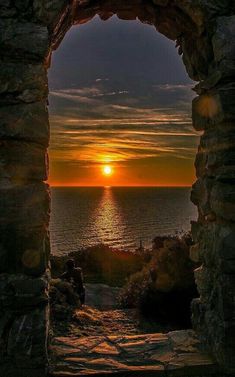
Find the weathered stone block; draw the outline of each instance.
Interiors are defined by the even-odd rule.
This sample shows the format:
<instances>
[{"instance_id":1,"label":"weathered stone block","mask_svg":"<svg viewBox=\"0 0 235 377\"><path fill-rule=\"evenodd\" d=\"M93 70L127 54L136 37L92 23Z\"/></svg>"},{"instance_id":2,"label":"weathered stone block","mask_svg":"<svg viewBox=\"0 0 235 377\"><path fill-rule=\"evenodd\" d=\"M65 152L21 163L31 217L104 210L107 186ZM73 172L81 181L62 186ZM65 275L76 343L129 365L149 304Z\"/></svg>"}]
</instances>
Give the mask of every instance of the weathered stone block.
<instances>
[{"instance_id":1,"label":"weathered stone block","mask_svg":"<svg viewBox=\"0 0 235 377\"><path fill-rule=\"evenodd\" d=\"M0 19L0 49L5 51L5 55L14 57L14 60L18 58L31 59L39 61L43 61L47 55L49 51L49 38L48 31L46 27L41 25L27 22L19 22L15 20L10 19Z\"/></svg>"},{"instance_id":2,"label":"weathered stone block","mask_svg":"<svg viewBox=\"0 0 235 377\"><path fill-rule=\"evenodd\" d=\"M219 225L214 229L215 235L215 241L213 251L214 249L214 255L217 265L219 272L225 274L235 274L235 228L233 224L228 225Z\"/></svg>"},{"instance_id":3,"label":"weathered stone block","mask_svg":"<svg viewBox=\"0 0 235 377\"><path fill-rule=\"evenodd\" d=\"M6 228L13 226L17 229L26 230L32 227L39 227L48 225L49 221L50 203L50 194L48 185L41 183L32 183L32 184L20 186L14 186L11 188L1 188L0 193L0 226Z\"/></svg>"},{"instance_id":4,"label":"weathered stone block","mask_svg":"<svg viewBox=\"0 0 235 377\"><path fill-rule=\"evenodd\" d=\"M198 242L201 237L201 232L203 228L203 225L198 221L191 221L191 230L193 241L194 243L198 243Z\"/></svg>"},{"instance_id":5,"label":"weathered stone block","mask_svg":"<svg viewBox=\"0 0 235 377\"><path fill-rule=\"evenodd\" d=\"M2 18L10 18L15 16L17 12L16 8L12 6L11 0L0 1L0 13Z\"/></svg>"},{"instance_id":6,"label":"weathered stone block","mask_svg":"<svg viewBox=\"0 0 235 377\"><path fill-rule=\"evenodd\" d=\"M201 81L205 80L208 76L209 72L208 67L209 67L209 63L213 58L213 52L211 47L210 40L206 36L198 38L198 33L202 32L187 18L187 24L185 24L185 32L183 37L180 37L180 34L176 37L179 38L180 44L180 48L179 52L183 54L183 61L186 68L188 74L191 79L195 81ZM192 32L192 37L187 38L187 31L190 26L194 25ZM181 23L186 23L182 18Z\"/></svg>"},{"instance_id":7,"label":"weathered stone block","mask_svg":"<svg viewBox=\"0 0 235 377\"><path fill-rule=\"evenodd\" d=\"M200 178L206 175L207 171L207 153L199 146L198 152L195 159L195 164L196 174L197 178Z\"/></svg>"},{"instance_id":8,"label":"weathered stone block","mask_svg":"<svg viewBox=\"0 0 235 377\"><path fill-rule=\"evenodd\" d=\"M191 23L189 17L185 13L181 12L179 13L175 7L169 7L166 12L165 8L159 8L155 11L156 17L155 16L156 21L154 22L157 30L168 38L174 40L176 40L181 34L183 30L187 30L190 24L191 26L191 31L193 35L195 24ZM195 73L191 69L192 65L190 63L190 59L188 59L189 53L191 58L192 49L187 48L188 40L186 34L183 35L187 38L181 38L181 47L184 52L183 60L185 58L184 62L186 63L186 69L190 75ZM197 42L198 41L194 41L196 46ZM192 64L192 59L191 62Z\"/></svg>"},{"instance_id":9,"label":"weathered stone block","mask_svg":"<svg viewBox=\"0 0 235 377\"><path fill-rule=\"evenodd\" d=\"M221 166L220 168L216 169L216 174L215 172L216 178L216 180L222 182L222 183L233 184L235 183L235 165L230 165L232 166ZM234 156L235 158L235 153Z\"/></svg>"},{"instance_id":10,"label":"weathered stone block","mask_svg":"<svg viewBox=\"0 0 235 377\"><path fill-rule=\"evenodd\" d=\"M221 259L220 262L220 271L221 271L228 274L235 274L235 260L233 260Z\"/></svg>"},{"instance_id":11,"label":"weathered stone block","mask_svg":"<svg viewBox=\"0 0 235 377\"><path fill-rule=\"evenodd\" d=\"M233 167L235 159L235 136L234 127L228 124L220 127L214 127L205 131L204 135L201 138L201 142L195 164L197 170L197 174L200 176L207 175L211 177L214 177L219 180L227 179L227 181L233 179Z\"/></svg>"},{"instance_id":12,"label":"weathered stone block","mask_svg":"<svg viewBox=\"0 0 235 377\"><path fill-rule=\"evenodd\" d=\"M212 125L214 125L218 116L222 111L220 102L218 96L208 95L205 95L205 94L195 98L192 103L192 115L193 125L195 129L199 131L202 130L206 129Z\"/></svg>"},{"instance_id":13,"label":"weathered stone block","mask_svg":"<svg viewBox=\"0 0 235 377\"><path fill-rule=\"evenodd\" d=\"M209 347L210 350L214 352L214 354L221 365L224 365L224 360L222 360L222 355L223 351L222 349L222 345L224 338L225 331L224 330L224 323L216 311L214 307L216 301L210 301L202 303L201 299L195 299L192 303L192 317L193 327L198 333L205 346ZM220 372L218 376L222 374Z\"/></svg>"},{"instance_id":14,"label":"weathered stone block","mask_svg":"<svg viewBox=\"0 0 235 377\"><path fill-rule=\"evenodd\" d=\"M29 227L21 230L18 229L14 226L4 227L0 226L1 235L0 236L0 273L23 273L34 276L40 276L48 269L50 248L48 230L44 227L31 227L29 218Z\"/></svg>"},{"instance_id":15,"label":"weathered stone block","mask_svg":"<svg viewBox=\"0 0 235 377\"><path fill-rule=\"evenodd\" d=\"M206 334L204 331L205 321L206 305L201 302L200 298L197 298L193 300L191 304L192 316L191 318L193 327L200 335L202 338L202 335L206 336Z\"/></svg>"},{"instance_id":16,"label":"weathered stone block","mask_svg":"<svg viewBox=\"0 0 235 377\"><path fill-rule=\"evenodd\" d=\"M221 123L226 122L233 122L235 119L235 87L232 85L228 85L227 87L219 88L216 92L205 94L195 98L192 103L192 113L193 125L196 130L204 130Z\"/></svg>"},{"instance_id":17,"label":"weathered stone block","mask_svg":"<svg viewBox=\"0 0 235 377\"><path fill-rule=\"evenodd\" d=\"M201 34L205 28L205 24L206 14L205 10L201 7L199 3L194 1L180 1L179 4L177 4L183 12L187 14L192 20L195 25L197 25L198 31Z\"/></svg>"},{"instance_id":18,"label":"weathered stone block","mask_svg":"<svg viewBox=\"0 0 235 377\"><path fill-rule=\"evenodd\" d=\"M217 151L224 150L235 147L235 131L234 126L231 126L227 125L227 127L222 125L221 127L215 127L211 129L205 131L205 133L201 136L200 143L202 149L208 151L206 152L212 151L219 152Z\"/></svg>"},{"instance_id":19,"label":"weathered stone block","mask_svg":"<svg viewBox=\"0 0 235 377\"><path fill-rule=\"evenodd\" d=\"M218 356L219 360L222 359L220 364L223 364L225 369L227 372L228 376L233 376L235 369L235 357L234 359L235 347L234 343L235 335L235 321L234 319L230 321L225 321L224 326L224 337L223 342L221 342L220 352L222 352Z\"/></svg>"},{"instance_id":20,"label":"weathered stone block","mask_svg":"<svg viewBox=\"0 0 235 377\"><path fill-rule=\"evenodd\" d=\"M46 181L48 177L48 157L46 148L37 144L33 143L6 141L0 141L0 182L6 184L10 183L17 184L24 184L37 181Z\"/></svg>"},{"instance_id":21,"label":"weathered stone block","mask_svg":"<svg viewBox=\"0 0 235 377\"><path fill-rule=\"evenodd\" d=\"M223 72L221 70L221 66L219 71L218 67L217 69L210 69L210 71L205 79L199 82L193 89L198 95L204 94L208 92L210 90L216 87L216 86L221 80L223 76Z\"/></svg>"},{"instance_id":22,"label":"weathered stone block","mask_svg":"<svg viewBox=\"0 0 235 377\"><path fill-rule=\"evenodd\" d=\"M216 232L220 230L217 227L216 223L206 222L201 227L199 241L199 257L204 266L213 269L215 273L216 266L218 265L218 256L215 252L215 246L217 239L217 234Z\"/></svg>"},{"instance_id":23,"label":"weathered stone block","mask_svg":"<svg viewBox=\"0 0 235 377\"><path fill-rule=\"evenodd\" d=\"M203 215L206 215L211 212L210 202L209 197L210 199L210 191L214 181L207 178L199 178L194 184L192 187L191 196L191 201L196 205L197 205Z\"/></svg>"},{"instance_id":24,"label":"weathered stone block","mask_svg":"<svg viewBox=\"0 0 235 377\"><path fill-rule=\"evenodd\" d=\"M49 140L49 127L48 112L47 107L45 101L38 102L29 104L22 104L14 105L10 106L0 107L0 139L8 139L29 141L46 146L48 146Z\"/></svg>"},{"instance_id":25,"label":"weathered stone block","mask_svg":"<svg viewBox=\"0 0 235 377\"><path fill-rule=\"evenodd\" d=\"M48 165L47 150L46 148L35 143L20 142L14 141L6 141L2 140L4 141L0 141L0 182L7 184L12 184L10 183L19 184L24 184L31 181L43 181L47 180L48 174Z\"/></svg>"},{"instance_id":26,"label":"weathered stone block","mask_svg":"<svg viewBox=\"0 0 235 377\"><path fill-rule=\"evenodd\" d=\"M66 10L66 9L68 5L68 1L66 0L34 0L33 3L33 7L34 17L42 23L51 27L56 23Z\"/></svg>"},{"instance_id":27,"label":"weathered stone block","mask_svg":"<svg viewBox=\"0 0 235 377\"><path fill-rule=\"evenodd\" d=\"M15 186L10 189L1 189L0 196L0 273L6 272L13 273L20 272L32 275L41 275L46 269L48 265L49 253L50 250L48 229L49 221L49 198L48 186L42 183L37 184L32 184L24 186Z\"/></svg>"},{"instance_id":28,"label":"weathered stone block","mask_svg":"<svg viewBox=\"0 0 235 377\"><path fill-rule=\"evenodd\" d=\"M21 13L21 18L23 14L28 11L28 14L31 15L31 0L14 0L14 4L17 10L19 10Z\"/></svg>"},{"instance_id":29,"label":"weathered stone block","mask_svg":"<svg viewBox=\"0 0 235 377\"><path fill-rule=\"evenodd\" d=\"M200 260L200 247L199 243L196 244L190 247L190 259L194 262L198 263Z\"/></svg>"},{"instance_id":30,"label":"weathered stone block","mask_svg":"<svg viewBox=\"0 0 235 377\"><path fill-rule=\"evenodd\" d=\"M220 314L223 319L223 321L235 320L235 274L221 274L217 283L218 283L218 296L219 294L218 301L218 305L220 305L219 310Z\"/></svg>"},{"instance_id":31,"label":"weathered stone block","mask_svg":"<svg viewBox=\"0 0 235 377\"><path fill-rule=\"evenodd\" d=\"M46 364L47 362L47 354L46 345L48 330L49 319L48 316L48 307L43 308L39 308L31 312L18 316L16 316L8 334L7 341L7 355L13 359L16 367L21 368L26 368L26 367L35 369Z\"/></svg>"},{"instance_id":32,"label":"weathered stone block","mask_svg":"<svg viewBox=\"0 0 235 377\"><path fill-rule=\"evenodd\" d=\"M42 277L36 278L32 278L25 275L19 274L16 275L12 274L0 274L0 301L1 307L5 310L11 310L24 311L29 308L46 305L48 302L48 296L49 272L46 272Z\"/></svg>"},{"instance_id":33,"label":"weathered stone block","mask_svg":"<svg viewBox=\"0 0 235 377\"><path fill-rule=\"evenodd\" d=\"M218 254L220 258L230 260L235 260L235 227L233 224L228 226L224 225L221 225L217 227L219 228L216 232L218 236L217 244Z\"/></svg>"},{"instance_id":34,"label":"weathered stone block","mask_svg":"<svg viewBox=\"0 0 235 377\"><path fill-rule=\"evenodd\" d=\"M229 220L235 221L235 189L234 185L230 185L221 183L222 182L217 182L212 188L210 201L212 210L220 217Z\"/></svg>"},{"instance_id":35,"label":"weathered stone block","mask_svg":"<svg viewBox=\"0 0 235 377\"><path fill-rule=\"evenodd\" d=\"M218 149L218 151L212 151L208 152L207 163L207 172L208 176L214 177L218 180L220 181L224 181L223 176L225 179L225 183L227 180L229 184L230 180L229 179L230 177L232 179L231 183L233 183L233 168L235 157L235 150L232 146L232 148L227 149ZM228 179L225 178L227 177Z\"/></svg>"},{"instance_id":36,"label":"weathered stone block","mask_svg":"<svg viewBox=\"0 0 235 377\"><path fill-rule=\"evenodd\" d=\"M216 62L219 63L223 60L227 61L231 60L235 62L235 16L230 16L228 17L218 17L216 23L217 21L217 26L216 31L212 39L214 54Z\"/></svg>"},{"instance_id":37,"label":"weathered stone block","mask_svg":"<svg viewBox=\"0 0 235 377\"><path fill-rule=\"evenodd\" d=\"M201 266L194 271L195 279L198 290L200 294L200 298L202 303L206 303L211 295L211 294L213 287L213 275L212 271L204 266Z\"/></svg>"},{"instance_id":38,"label":"weathered stone block","mask_svg":"<svg viewBox=\"0 0 235 377\"><path fill-rule=\"evenodd\" d=\"M235 228L233 224L225 225L227 224L217 224L217 222L204 222L203 224L193 223L192 226L193 239L195 240L196 244L196 249L193 248L191 252L194 256L198 257L200 262L202 262L205 267L213 269L214 273L216 270L218 274L225 273L225 274L234 273L235 265L235 247L234 240Z\"/></svg>"},{"instance_id":39,"label":"weathered stone block","mask_svg":"<svg viewBox=\"0 0 235 377\"><path fill-rule=\"evenodd\" d=\"M43 65L39 64L32 64L14 63L0 61L0 91L1 99L0 103L4 104L4 102L8 104L11 103L15 103L24 102L28 103L40 101L46 98L48 92L46 71Z\"/></svg>"}]
</instances>

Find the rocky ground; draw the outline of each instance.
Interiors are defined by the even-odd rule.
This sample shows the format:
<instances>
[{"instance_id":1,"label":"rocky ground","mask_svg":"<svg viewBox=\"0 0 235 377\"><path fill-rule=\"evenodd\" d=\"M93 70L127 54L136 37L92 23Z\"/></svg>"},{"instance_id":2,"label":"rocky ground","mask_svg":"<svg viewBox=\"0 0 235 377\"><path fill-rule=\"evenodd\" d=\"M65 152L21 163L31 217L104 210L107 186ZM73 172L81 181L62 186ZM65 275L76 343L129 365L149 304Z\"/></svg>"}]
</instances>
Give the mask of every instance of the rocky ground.
<instances>
[{"instance_id":1,"label":"rocky ground","mask_svg":"<svg viewBox=\"0 0 235 377\"><path fill-rule=\"evenodd\" d=\"M202 347L195 333L191 330L186 330L182 331L177 331L166 334L158 333L152 334L120 335L122 334L113 335L91 336L78 338L74 337L59 337L55 338L51 346L53 351L50 363L50 376L57 377L87 377L91 376L102 377L108 377L114 374L120 377L132 376L141 377L145 376L154 377L177 377L186 376L184 377L209 376L223 377L217 366L211 357Z\"/></svg>"},{"instance_id":2,"label":"rocky ground","mask_svg":"<svg viewBox=\"0 0 235 377\"><path fill-rule=\"evenodd\" d=\"M119 288L109 286L102 284L86 284L86 305L80 307L72 306L70 312L67 311L67 306L62 307L62 311L64 315L64 320L59 311L59 317L54 316L52 332L54 336L74 336L81 337L86 336L111 335L118 334L129 335L156 332L166 332L173 328L171 325L163 325L149 319L148 320L144 319L136 309L120 309L118 303L118 298Z\"/></svg>"},{"instance_id":3,"label":"rocky ground","mask_svg":"<svg viewBox=\"0 0 235 377\"><path fill-rule=\"evenodd\" d=\"M141 318L136 309L117 309L117 298L120 289L102 284L86 284L86 305L80 307L72 306L70 321L64 320L53 320L53 337L50 348L50 376L56 377L93 376L100 377L105 375L110 376L115 373L120 376L132 375L141 376L174 376L185 375L189 376L202 375L205 371L211 376L216 375L217 367L211 357L205 352L195 334L192 330L170 332L169 326L164 327L155 322L145 321Z\"/></svg>"},{"instance_id":4,"label":"rocky ground","mask_svg":"<svg viewBox=\"0 0 235 377\"><path fill-rule=\"evenodd\" d=\"M216 364L211 356L207 354L193 330L171 331L178 330L168 323L168 326L149 319L144 319L137 309L123 309L118 306L118 300L120 288L109 286L105 284L86 284L86 305L80 306L76 296L72 296L69 287L58 279L51 285L51 296L53 316L52 329L53 336L50 344L50 361L49 376L54 377L71 377L80 376L87 377L92 376L101 377L116 374L123 377L128 375L143 376L151 376L167 377L208 375L218 377Z\"/></svg>"}]
</instances>

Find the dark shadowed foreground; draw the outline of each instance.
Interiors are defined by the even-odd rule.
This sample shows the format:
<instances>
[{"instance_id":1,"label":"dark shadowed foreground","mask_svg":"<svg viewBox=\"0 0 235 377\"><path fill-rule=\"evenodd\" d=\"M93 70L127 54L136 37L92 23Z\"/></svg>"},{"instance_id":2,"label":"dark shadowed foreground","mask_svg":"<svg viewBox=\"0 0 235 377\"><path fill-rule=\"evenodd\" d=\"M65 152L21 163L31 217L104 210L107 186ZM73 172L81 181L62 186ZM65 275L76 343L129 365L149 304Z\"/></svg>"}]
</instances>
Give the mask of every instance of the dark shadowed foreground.
<instances>
[{"instance_id":1,"label":"dark shadowed foreground","mask_svg":"<svg viewBox=\"0 0 235 377\"><path fill-rule=\"evenodd\" d=\"M134 253L113 250L108 247L101 245L62 257L52 257L52 271L54 278L51 285L51 308L54 333L58 335L63 335L67 334L80 336L107 333L111 334L120 333L126 334L161 331L166 332L172 329L191 327L190 316L190 303L197 294L193 275L195 264L189 259L189 250L192 243L191 236L187 234L182 236L155 237L152 250L138 250ZM73 257L78 265L84 269L86 292L86 302L88 306L80 308L79 299L73 291L72 287L58 278L63 271L64 265L68 258Z\"/></svg>"},{"instance_id":2,"label":"dark shadowed foreground","mask_svg":"<svg viewBox=\"0 0 235 377\"><path fill-rule=\"evenodd\" d=\"M193 330L171 331L187 327L189 321L189 302L195 291L193 280L192 271L195 266L189 260L189 248L191 244L191 238L187 235L180 238L176 237L159 237L155 239L153 250L145 252L141 249L142 255L128 254L122 259L123 253L116 252L112 256L112 250L104 246L99 246L88 251L86 258L86 277L94 283L86 283L86 305L81 307L77 296L70 291L64 282L57 279L52 280L51 292L53 335L50 351L50 374L55 377L94 376L98 377L111 375L124 376L135 374L137 376L200 376L205 373L209 376L217 376L217 367L212 359L205 350ZM97 261L102 261L99 272L92 275L93 268L92 255L97 267ZM52 263L61 269L63 260L57 257ZM113 287L104 283L116 281L120 287ZM112 276L111 269L112 263L115 263L115 281ZM80 264L84 263L84 254L76 259ZM103 263L102 257L108 256L108 262ZM131 264L124 270L128 257ZM121 279L117 280L119 267ZM137 266L139 271L132 273ZM108 274L104 276L106 267ZM57 276L60 270L56 269ZM138 263L134 264L135 258Z\"/></svg>"}]
</instances>

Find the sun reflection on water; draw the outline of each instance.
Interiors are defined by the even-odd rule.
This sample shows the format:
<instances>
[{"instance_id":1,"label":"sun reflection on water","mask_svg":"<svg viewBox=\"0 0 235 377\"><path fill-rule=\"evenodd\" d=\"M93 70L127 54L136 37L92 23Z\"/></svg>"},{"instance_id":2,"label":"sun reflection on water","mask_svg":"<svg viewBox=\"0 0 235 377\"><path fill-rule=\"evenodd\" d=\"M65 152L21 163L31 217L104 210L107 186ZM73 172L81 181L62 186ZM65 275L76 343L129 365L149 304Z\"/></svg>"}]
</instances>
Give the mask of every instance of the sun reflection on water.
<instances>
[{"instance_id":1,"label":"sun reflection on water","mask_svg":"<svg viewBox=\"0 0 235 377\"><path fill-rule=\"evenodd\" d=\"M186 231L190 228L190 219L196 219L196 208L189 202L190 188L185 188L181 189L177 188L168 189L164 188L134 188L108 187L58 188L52 188L52 214L50 226L52 253L58 255L62 255L72 251L75 251L102 243L121 250L135 250L139 245L140 239L142 240L144 247L151 247L151 240L157 235L174 234L176 230L182 230ZM27 265L37 262L28 258L28 252L24 257L24 264ZM30 252L31 257L34 255Z\"/></svg>"},{"instance_id":2,"label":"sun reflection on water","mask_svg":"<svg viewBox=\"0 0 235 377\"><path fill-rule=\"evenodd\" d=\"M119 209L117 204L111 186L104 186L103 193L97 209L96 209L94 214L95 228L97 236L102 244L105 240L112 240L115 247L115 238L117 241L124 236L123 231L123 223L122 214Z\"/></svg>"}]
</instances>

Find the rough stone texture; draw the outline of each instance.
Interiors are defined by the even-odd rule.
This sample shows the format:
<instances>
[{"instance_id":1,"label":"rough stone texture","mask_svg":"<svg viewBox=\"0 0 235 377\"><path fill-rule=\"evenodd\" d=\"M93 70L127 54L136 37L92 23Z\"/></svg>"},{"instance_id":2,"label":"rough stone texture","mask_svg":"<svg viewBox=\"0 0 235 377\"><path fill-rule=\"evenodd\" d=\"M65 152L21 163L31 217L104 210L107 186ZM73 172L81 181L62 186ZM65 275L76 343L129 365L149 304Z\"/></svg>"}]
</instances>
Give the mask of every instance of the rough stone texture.
<instances>
[{"instance_id":1,"label":"rough stone texture","mask_svg":"<svg viewBox=\"0 0 235 377\"><path fill-rule=\"evenodd\" d=\"M218 69L219 72L223 72L223 76L234 76L235 72L235 62L234 58L235 54L235 42L234 37L230 38L228 36L234 36L235 32L235 15L230 17L218 17L217 22L217 26L216 31L212 39L214 54Z\"/></svg>"},{"instance_id":2,"label":"rough stone texture","mask_svg":"<svg viewBox=\"0 0 235 377\"><path fill-rule=\"evenodd\" d=\"M49 218L49 195L48 186L43 183L33 183L26 185L15 185L12 187L1 187L0 204L0 226L14 226L25 231L26 226L29 228L35 226L42 226L48 222Z\"/></svg>"},{"instance_id":3,"label":"rough stone texture","mask_svg":"<svg viewBox=\"0 0 235 377\"><path fill-rule=\"evenodd\" d=\"M234 122L235 118L235 111L234 107L235 97L235 88L232 84L228 84L219 88L212 92L212 91L195 98L193 101L193 115L192 113L194 129L198 130L204 130L226 122Z\"/></svg>"},{"instance_id":4,"label":"rough stone texture","mask_svg":"<svg viewBox=\"0 0 235 377\"><path fill-rule=\"evenodd\" d=\"M42 376L46 374L47 356L46 341L49 321L47 303L48 305L48 284L49 274L45 273L42 277L36 279L20 274L2 274L0 278L0 312L1 316L0 327L0 339L1 361L0 368L2 377L14 377L17 375L28 376Z\"/></svg>"},{"instance_id":5,"label":"rough stone texture","mask_svg":"<svg viewBox=\"0 0 235 377\"><path fill-rule=\"evenodd\" d=\"M0 182L9 183L22 184L30 179L34 181L42 181L46 180L48 176L48 172L47 153L45 148L35 143L31 143L20 141L8 141L4 140L0 142Z\"/></svg>"},{"instance_id":6,"label":"rough stone texture","mask_svg":"<svg viewBox=\"0 0 235 377\"><path fill-rule=\"evenodd\" d=\"M8 105L12 104L25 102L26 103L30 103L43 100L47 94L47 82L46 71L43 65L39 64L27 64L25 60L23 60L23 63L19 62L10 62L0 61L0 105Z\"/></svg>"},{"instance_id":7,"label":"rough stone texture","mask_svg":"<svg viewBox=\"0 0 235 377\"><path fill-rule=\"evenodd\" d=\"M186 376L212 376L223 377L223 373L219 369L212 357L206 353L199 341L194 332L190 330L177 331L166 334L156 333L158 334L106 336L94 336L78 338L56 338L51 346L51 353L50 376L58 377L71 376L108 376L117 374L119 376L135 375L136 376L159 376L163 377Z\"/></svg>"},{"instance_id":8,"label":"rough stone texture","mask_svg":"<svg viewBox=\"0 0 235 377\"><path fill-rule=\"evenodd\" d=\"M2 19L0 22L0 46L1 50L5 50L5 53L11 55L13 54L15 59L19 58L21 60L23 55L27 59L31 60L42 61L44 60L45 56L48 52L49 46L49 37L47 27L27 22L22 23L15 20L9 19ZM37 43L34 42L36 38Z\"/></svg>"},{"instance_id":9,"label":"rough stone texture","mask_svg":"<svg viewBox=\"0 0 235 377\"><path fill-rule=\"evenodd\" d=\"M14 140L32 142L47 147L49 139L49 128L48 113L45 101L28 104L22 104L12 105L9 112L9 106L1 107L0 116L0 140Z\"/></svg>"},{"instance_id":10,"label":"rough stone texture","mask_svg":"<svg viewBox=\"0 0 235 377\"><path fill-rule=\"evenodd\" d=\"M15 274L1 274L0 283L0 294L1 306L2 308L10 306L16 310L20 308L24 305L30 308L36 305L41 305L48 301L48 286L49 274L48 270L45 274L37 278L32 278L31 276L27 276L23 274L13 275Z\"/></svg>"},{"instance_id":11,"label":"rough stone texture","mask_svg":"<svg viewBox=\"0 0 235 377\"><path fill-rule=\"evenodd\" d=\"M48 288L48 275L45 275L48 267L49 247L48 223L49 217L49 194L47 186L42 182L25 184L19 183L6 183L1 182L0 197L0 323L0 370L2 376L16 376L17 371L21 370L22 376L45 375L47 360L47 331L49 323L48 318L48 300L47 296ZM22 150L21 155L25 156ZM11 174L14 176L14 169Z\"/></svg>"},{"instance_id":12,"label":"rough stone texture","mask_svg":"<svg viewBox=\"0 0 235 377\"><path fill-rule=\"evenodd\" d=\"M234 185L225 184L223 183L217 182L213 187L212 191L211 192L211 207L214 212L220 217L226 220L228 220L235 221L235 189Z\"/></svg>"},{"instance_id":13,"label":"rough stone texture","mask_svg":"<svg viewBox=\"0 0 235 377\"><path fill-rule=\"evenodd\" d=\"M51 28L56 27L60 22L61 16L63 19L63 13L65 13L67 8L68 8L68 1L64 0L34 0L33 3L33 13L36 20Z\"/></svg>"},{"instance_id":14,"label":"rough stone texture","mask_svg":"<svg viewBox=\"0 0 235 377\"><path fill-rule=\"evenodd\" d=\"M48 265L49 251L49 236L48 232L49 208L49 193L46 185L41 183L37 184L32 184L24 186L18 185L11 188L2 188L0 191L0 266L0 272L8 272L12 273L23 272L27 274L38 275L44 272Z\"/></svg>"},{"instance_id":15,"label":"rough stone texture","mask_svg":"<svg viewBox=\"0 0 235 377\"><path fill-rule=\"evenodd\" d=\"M213 79L209 78L206 83L202 83L197 86L197 90L200 95L193 102L193 125L198 130L206 130L202 137L195 163L198 180L193 189L192 200L199 208L199 220L197 224L192 224L193 237L198 246L192 250L192 257L201 261L202 265L195 273L196 280L201 298L194 301L192 306L194 327L201 333L207 343L211 345L220 363L224 364L226 368L234 368L235 360L234 355L235 349L234 340L235 296L234 279L235 275L234 242L235 233L234 224L234 203L235 153L234 134L235 84L234 80L235 50L234 43L235 37L234 16L218 17L215 23L215 32L212 38L214 56Z\"/></svg>"},{"instance_id":16,"label":"rough stone texture","mask_svg":"<svg viewBox=\"0 0 235 377\"><path fill-rule=\"evenodd\" d=\"M2 375L8 377L8 376L15 377L20 370L20 376L40 376L39 372L44 376L46 372L47 358L46 343L49 319L48 314L48 310L46 306L42 307L39 306L24 313L21 313L19 307L19 312L8 311L4 318L3 315L2 323L5 319L5 324L1 348L5 362L1 367Z\"/></svg>"},{"instance_id":17,"label":"rough stone texture","mask_svg":"<svg viewBox=\"0 0 235 377\"><path fill-rule=\"evenodd\" d=\"M18 375L16 369L21 366L21 376L44 376L46 367L46 346L48 325L46 303L46 287L39 288L48 265L49 243L48 229L49 217L49 196L47 187L42 183L47 177L46 149L48 145L49 131L46 104L48 90L47 85L46 69L50 64L51 53L58 45L71 25L86 23L97 14L103 21L115 14L122 19L138 19L145 23L153 24L159 32L174 40L190 77L198 83L195 88L198 96L193 103L193 123L195 128L204 132L201 141L195 163L198 181L193 187L192 200L198 206L199 214L198 221L191 224L193 235L196 244L191 252L193 258L203 265L195 272L200 298L192 303L194 327L212 351L221 365L229 372L235 369L235 346L234 285L235 263L234 243L235 197L233 185L235 181L234 123L235 118L235 3L230 0L98 0L76 0L72 1L58 0L14 0L0 0L0 46L1 50L0 73L0 183L0 264L1 281L12 282L7 285L2 284L5 309L4 314L0 306L0 356L0 373L5 377ZM176 373L176 365L187 365L189 356L179 354L177 363L169 364L168 375L181 375L181 369ZM19 296L20 307L15 311L12 292ZM32 309L20 300L31 294ZM35 279L30 292L25 282L28 278ZM153 372L162 374L162 366ZM106 363L102 357L99 364ZM196 364L200 363L196 355Z\"/></svg>"}]
</instances>

